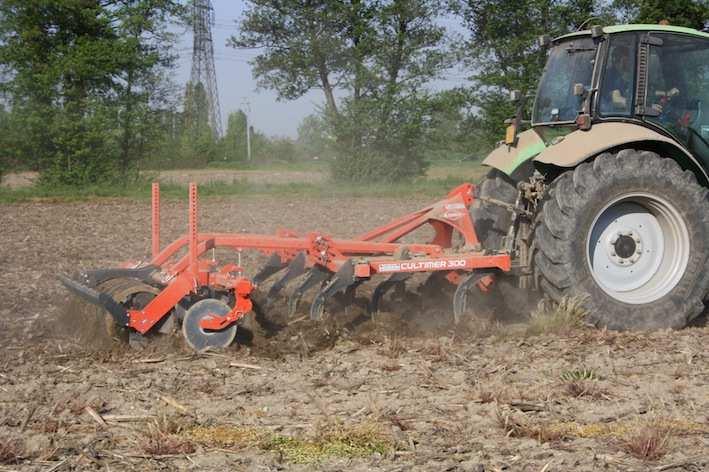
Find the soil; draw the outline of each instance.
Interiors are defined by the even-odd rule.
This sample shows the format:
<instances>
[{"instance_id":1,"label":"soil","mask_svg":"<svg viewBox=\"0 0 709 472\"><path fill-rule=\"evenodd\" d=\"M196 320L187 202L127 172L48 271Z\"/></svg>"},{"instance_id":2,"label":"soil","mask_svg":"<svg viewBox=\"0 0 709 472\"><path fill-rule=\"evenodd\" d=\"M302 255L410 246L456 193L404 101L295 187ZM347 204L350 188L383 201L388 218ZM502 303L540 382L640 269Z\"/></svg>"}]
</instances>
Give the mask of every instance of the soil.
<instances>
[{"instance_id":1,"label":"soil","mask_svg":"<svg viewBox=\"0 0 709 472\"><path fill-rule=\"evenodd\" d=\"M409 296L407 303L391 301L372 319L365 314L361 301L343 311L331 306L328 320L317 324L306 319L307 299L296 316L288 319L282 299L266 307L261 293L255 297L263 309L262 319L248 318L239 329L239 343L221 352L191 353L177 335L152 339L142 348L86 343L85 330L66 322L66 314L79 315L79 305L73 304L54 276L146 257L150 246L149 209L144 201L102 200L90 203L26 203L1 206L3 243L0 247L0 451L0 470L317 470L586 471L709 470L709 329L704 320L698 326L674 332L618 333L571 327L559 334L528 335L524 324L488 309L453 327L445 291L437 298ZM421 199L348 199L324 195L320 198L286 198L206 199L201 202L201 230L271 233L281 226L304 232L316 228L340 236L354 235L429 203ZM163 245L185 231L186 203L167 201L162 208ZM243 263L254 272L264 257L244 257ZM338 441L323 443L333 429L341 432ZM372 287L362 287L357 296L366 297Z\"/></svg>"}]
</instances>

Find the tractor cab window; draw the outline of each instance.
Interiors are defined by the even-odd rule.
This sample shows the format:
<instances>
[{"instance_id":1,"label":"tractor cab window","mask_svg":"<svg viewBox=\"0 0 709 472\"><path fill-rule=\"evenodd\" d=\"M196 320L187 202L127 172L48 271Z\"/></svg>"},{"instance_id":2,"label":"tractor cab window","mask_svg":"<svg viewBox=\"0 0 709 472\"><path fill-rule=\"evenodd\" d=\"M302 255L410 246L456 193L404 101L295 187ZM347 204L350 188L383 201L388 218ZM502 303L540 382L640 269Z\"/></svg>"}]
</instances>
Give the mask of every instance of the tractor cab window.
<instances>
[{"instance_id":1,"label":"tractor cab window","mask_svg":"<svg viewBox=\"0 0 709 472\"><path fill-rule=\"evenodd\" d=\"M709 40L687 36L664 34L655 34L663 40L663 45L651 47L649 60L647 104L651 109L646 118L664 128L674 135L705 162L709 164Z\"/></svg>"},{"instance_id":2,"label":"tractor cab window","mask_svg":"<svg viewBox=\"0 0 709 472\"><path fill-rule=\"evenodd\" d=\"M614 36L611 41L600 93L600 112L602 116L630 116L633 108L633 93L635 78L635 49L636 37L633 33Z\"/></svg>"},{"instance_id":3,"label":"tractor cab window","mask_svg":"<svg viewBox=\"0 0 709 472\"><path fill-rule=\"evenodd\" d=\"M582 99L574 94L574 85L580 83L590 90L596 54L596 46L590 37L583 37L563 42L553 47L550 52L540 83L533 113L533 123L571 122L575 120L582 105Z\"/></svg>"}]
</instances>

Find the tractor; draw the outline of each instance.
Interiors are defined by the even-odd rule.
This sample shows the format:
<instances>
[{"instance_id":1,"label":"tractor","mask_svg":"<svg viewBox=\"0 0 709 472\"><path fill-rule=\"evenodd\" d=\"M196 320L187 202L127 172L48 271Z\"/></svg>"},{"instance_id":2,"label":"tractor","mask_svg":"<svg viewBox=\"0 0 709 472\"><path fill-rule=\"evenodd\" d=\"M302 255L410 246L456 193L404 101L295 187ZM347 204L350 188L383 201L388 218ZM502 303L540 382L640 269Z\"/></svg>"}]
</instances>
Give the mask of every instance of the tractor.
<instances>
[{"instance_id":1,"label":"tractor","mask_svg":"<svg viewBox=\"0 0 709 472\"><path fill-rule=\"evenodd\" d=\"M509 121L504 141L483 160L489 171L477 189L477 197L470 211L483 248L506 250L512 257L512 270L503 277L512 277L517 287L537 289L553 300L576 296L583 300L593 324L611 329L653 329L685 327L703 313L709 285L709 34L692 29L665 25L618 25L571 33L552 40L539 38L547 57L532 108L531 121L524 120L525 96L513 91L510 98L517 103L517 114Z\"/></svg>"},{"instance_id":2,"label":"tractor","mask_svg":"<svg viewBox=\"0 0 709 472\"><path fill-rule=\"evenodd\" d=\"M423 286L454 286L451 308L454 323L467 316L477 299L506 300L502 287L540 291L556 301L575 296L586 305L589 322L612 329L682 328L702 314L709 286L709 35L692 29L667 26L625 25L587 30L540 42L549 52L534 103L530 129L521 131L526 103L521 93L512 93L518 107L503 141L483 162L491 170L478 186L462 183L440 201L355 237L339 238L315 230L303 235L283 228L274 235L198 231L198 187L190 183L188 221L185 235L163 247L160 236L160 188L154 183L152 203L152 255L149 260L59 277L68 290L103 309L109 335L122 339L181 329L188 346L198 351L228 346L234 339L238 323L256 307L253 292L264 291L266 308L289 285L295 285L288 295L288 315L295 315L306 292L315 292L308 311L314 321L330 313L330 300L341 306L353 303L358 286L376 281L367 309L374 316L388 291L402 297L416 273L428 277ZM241 265L244 251L259 252L264 258L260 271L249 271ZM214 249L231 250L238 256L233 262L221 263L214 258ZM431 240L416 241L415 231L427 227ZM270 286L266 280L278 276Z\"/></svg>"}]
</instances>

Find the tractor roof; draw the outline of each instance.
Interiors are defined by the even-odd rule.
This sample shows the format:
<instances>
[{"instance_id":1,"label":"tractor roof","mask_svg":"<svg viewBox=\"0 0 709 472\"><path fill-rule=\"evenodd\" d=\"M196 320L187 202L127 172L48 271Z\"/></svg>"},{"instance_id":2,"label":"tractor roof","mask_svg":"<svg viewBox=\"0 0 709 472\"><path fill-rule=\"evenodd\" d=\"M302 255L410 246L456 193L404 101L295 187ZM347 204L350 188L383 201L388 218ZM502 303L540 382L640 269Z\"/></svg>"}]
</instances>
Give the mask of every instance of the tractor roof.
<instances>
[{"instance_id":1,"label":"tractor roof","mask_svg":"<svg viewBox=\"0 0 709 472\"><path fill-rule=\"evenodd\" d=\"M610 34L633 31L652 31L678 33L709 39L709 33L702 32L695 29L683 27L675 26L651 24L624 24L620 25L608 26L603 28L604 33ZM592 34L590 30L583 30L558 37L554 40L557 41L573 37Z\"/></svg>"}]
</instances>

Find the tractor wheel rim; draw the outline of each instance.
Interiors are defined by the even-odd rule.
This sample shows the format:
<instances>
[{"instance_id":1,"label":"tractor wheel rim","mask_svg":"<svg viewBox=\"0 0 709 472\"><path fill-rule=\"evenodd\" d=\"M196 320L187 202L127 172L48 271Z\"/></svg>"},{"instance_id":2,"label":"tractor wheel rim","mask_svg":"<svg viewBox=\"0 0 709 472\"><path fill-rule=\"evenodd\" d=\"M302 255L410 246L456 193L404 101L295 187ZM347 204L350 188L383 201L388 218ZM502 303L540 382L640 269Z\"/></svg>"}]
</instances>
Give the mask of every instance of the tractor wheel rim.
<instances>
[{"instance_id":1,"label":"tractor wheel rim","mask_svg":"<svg viewBox=\"0 0 709 472\"><path fill-rule=\"evenodd\" d=\"M666 200L655 195L640 192L623 195L614 199L601 210L593 221L587 243L588 264L594 280L607 294L618 301L630 304L645 304L658 300L668 293L680 282L688 265L690 249L689 231L680 211Z\"/></svg>"}]
</instances>

